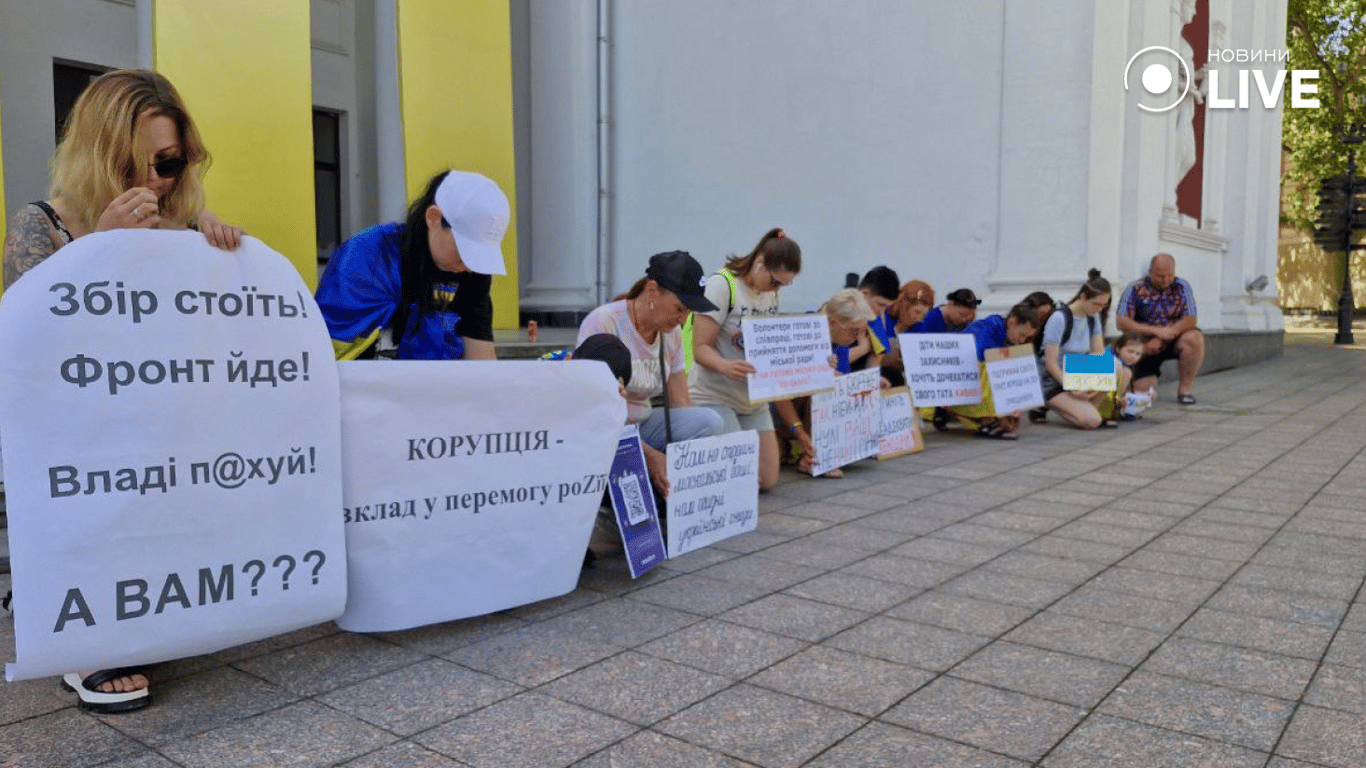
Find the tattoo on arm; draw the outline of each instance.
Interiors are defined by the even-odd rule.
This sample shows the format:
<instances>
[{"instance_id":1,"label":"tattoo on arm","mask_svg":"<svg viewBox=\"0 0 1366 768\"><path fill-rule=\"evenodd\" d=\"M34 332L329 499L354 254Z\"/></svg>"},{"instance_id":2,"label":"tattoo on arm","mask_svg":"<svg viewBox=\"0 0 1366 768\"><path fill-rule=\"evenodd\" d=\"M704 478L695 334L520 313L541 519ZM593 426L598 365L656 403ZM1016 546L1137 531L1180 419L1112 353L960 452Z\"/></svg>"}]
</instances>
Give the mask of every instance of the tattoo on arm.
<instances>
[{"instance_id":1,"label":"tattoo on arm","mask_svg":"<svg viewBox=\"0 0 1366 768\"><path fill-rule=\"evenodd\" d=\"M3 281L6 289L26 272L47 258L62 245L55 237L51 225L46 216L37 206L29 205L19 211L11 222L4 245L3 268Z\"/></svg>"}]
</instances>

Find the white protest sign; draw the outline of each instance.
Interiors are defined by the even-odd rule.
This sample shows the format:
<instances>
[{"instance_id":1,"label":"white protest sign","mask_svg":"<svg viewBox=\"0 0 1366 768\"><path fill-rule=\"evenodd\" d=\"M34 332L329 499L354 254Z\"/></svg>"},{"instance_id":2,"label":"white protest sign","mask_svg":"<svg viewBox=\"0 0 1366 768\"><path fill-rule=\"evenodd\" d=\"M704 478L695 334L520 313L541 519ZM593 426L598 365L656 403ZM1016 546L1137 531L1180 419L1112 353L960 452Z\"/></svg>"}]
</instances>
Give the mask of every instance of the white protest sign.
<instances>
[{"instance_id":1,"label":"white protest sign","mask_svg":"<svg viewBox=\"0 0 1366 768\"><path fill-rule=\"evenodd\" d=\"M915 412L915 406L909 387L897 387L881 391L881 423L882 431L879 440L878 459L888 459L924 450L924 445L920 422Z\"/></svg>"},{"instance_id":2,"label":"white protest sign","mask_svg":"<svg viewBox=\"0 0 1366 768\"><path fill-rule=\"evenodd\" d=\"M475 616L565 594L575 588L626 415L626 404L606 366L597 361L538 362L516 361L362 361L341 363L344 488L349 594L339 626L350 631L390 631Z\"/></svg>"},{"instance_id":3,"label":"white protest sign","mask_svg":"<svg viewBox=\"0 0 1366 768\"><path fill-rule=\"evenodd\" d=\"M236 252L215 249L197 232L124 230L82 236L24 275L0 301L0 433L4 438L17 660L6 669L10 679L161 661L210 652L332 619L340 614L345 598L337 373L327 332L310 292L291 263L251 237Z\"/></svg>"},{"instance_id":4,"label":"white protest sign","mask_svg":"<svg viewBox=\"0 0 1366 768\"><path fill-rule=\"evenodd\" d=\"M981 402L981 390L975 340L972 334L899 334L898 339L901 347L906 379L918 408L973 404Z\"/></svg>"},{"instance_id":5,"label":"white protest sign","mask_svg":"<svg viewBox=\"0 0 1366 768\"><path fill-rule=\"evenodd\" d=\"M1031 345L1023 344L1014 346L989 349L984 352L985 363L995 415L1004 416L1022 410L1045 405L1038 373L1037 358Z\"/></svg>"},{"instance_id":6,"label":"white protest sign","mask_svg":"<svg viewBox=\"0 0 1366 768\"><path fill-rule=\"evenodd\" d=\"M861 459L877 455L881 430L881 399L879 392L881 378L880 369L870 369L850 373L836 378L835 390L814 395L811 400L811 437L816 449L816 459L811 468L811 475L816 476Z\"/></svg>"},{"instance_id":7,"label":"white protest sign","mask_svg":"<svg viewBox=\"0 0 1366 768\"><path fill-rule=\"evenodd\" d=\"M834 387L834 368L830 365L831 345L828 322L824 314L811 314L762 318L746 317L742 324L743 342L746 360L754 365L756 372L747 377L750 402L778 400L828 390Z\"/></svg>"},{"instance_id":8,"label":"white protest sign","mask_svg":"<svg viewBox=\"0 0 1366 768\"><path fill-rule=\"evenodd\" d=\"M671 558L756 528L758 511L758 433L752 430L669 444L667 448L669 491L667 521L668 553Z\"/></svg>"}]
</instances>

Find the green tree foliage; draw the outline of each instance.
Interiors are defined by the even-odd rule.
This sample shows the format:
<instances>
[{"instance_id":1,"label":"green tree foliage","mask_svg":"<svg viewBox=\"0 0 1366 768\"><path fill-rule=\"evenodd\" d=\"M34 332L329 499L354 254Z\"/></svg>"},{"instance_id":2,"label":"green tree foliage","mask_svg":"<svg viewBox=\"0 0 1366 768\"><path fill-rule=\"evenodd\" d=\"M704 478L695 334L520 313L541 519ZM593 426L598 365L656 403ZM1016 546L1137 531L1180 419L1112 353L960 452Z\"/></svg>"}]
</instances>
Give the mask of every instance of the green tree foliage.
<instances>
[{"instance_id":1,"label":"green tree foliage","mask_svg":"<svg viewBox=\"0 0 1366 768\"><path fill-rule=\"evenodd\" d=\"M1341 139L1349 131L1366 132L1366 0L1288 0L1286 70L1319 70L1318 95L1321 105L1316 109L1290 109L1288 97L1283 114L1283 146L1290 160L1282 179L1287 195L1285 223L1307 232L1312 231L1316 213L1318 182L1322 179L1346 172L1347 146ZM1358 146L1358 166L1366 166L1366 159Z\"/></svg>"}]
</instances>

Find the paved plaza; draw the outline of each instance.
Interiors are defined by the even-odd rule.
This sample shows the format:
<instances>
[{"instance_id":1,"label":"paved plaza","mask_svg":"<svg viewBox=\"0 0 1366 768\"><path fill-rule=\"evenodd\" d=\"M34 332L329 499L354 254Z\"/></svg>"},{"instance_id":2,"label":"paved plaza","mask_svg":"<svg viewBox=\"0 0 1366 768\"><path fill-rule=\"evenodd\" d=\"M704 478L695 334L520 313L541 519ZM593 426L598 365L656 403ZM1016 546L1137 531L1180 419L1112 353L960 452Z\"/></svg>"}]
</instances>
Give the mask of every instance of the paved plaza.
<instances>
[{"instance_id":1,"label":"paved plaza","mask_svg":"<svg viewBox=\"0 0 1366 768\"><path fill-rule=\"evenodd\" d=\"M692 553L633 582L620 558L600 560L570 595L487 617L392 634L354 635L326 625L211 655L164 664L154 672L155 705L137 713L99 718L81 712L53 678L0 685L0 767L210 768L342 765L369 768L623 768L736 766L850 768L1112 768L1358 768L1366 764L1366 609L1358 601L1366 569L1366 348L1333 347L1330 332L1288 333L1284 358L1199 379L1197 407L1177 407L1169 381L1157 411L1116 431L1078 432L1057 424L1027 428L1018 443L976 439L965 434L931 435L922 454L849 467L843 480L785 478L762 502L758 530ZM0 618L0 646L12 653L12 619Z\"/></svg>"}]
</instances>

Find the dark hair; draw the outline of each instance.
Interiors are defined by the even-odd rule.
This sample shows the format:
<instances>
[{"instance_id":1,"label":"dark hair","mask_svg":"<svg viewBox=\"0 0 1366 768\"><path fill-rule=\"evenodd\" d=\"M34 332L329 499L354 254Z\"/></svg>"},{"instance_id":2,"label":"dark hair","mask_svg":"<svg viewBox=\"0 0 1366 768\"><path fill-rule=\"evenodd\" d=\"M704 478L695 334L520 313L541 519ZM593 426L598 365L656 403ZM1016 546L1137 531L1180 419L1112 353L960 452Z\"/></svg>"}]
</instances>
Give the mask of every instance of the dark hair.
<instances>
[{"instance_id":1,"label":"dark hair","mask_svg":"<svg viewBox=\"0 0 1366 768\"><path fill-rule=\"evenodd\" d=\"M864 275L857 287L861 289L867 289L870 294L893 302L898 296L900 288L900 282L897 273L889 267L880 265L873 268Z\"/></svg>"},{"instance_id":2,"label":"dark hair","mask_svg":"<svg viewBox=\"0 0 1366 768\"><path fill-rule=\"evenodd\" d=\"M632 376L632 356L622 340L613 334L601 333L588 336L572 353L572 360L597 360L607 364L614 378L620 379L623 384L629 384Z\"/></svg>"},{"instance_id":3,"label":"dark hair","mask_svg":"<svg viewBox=\"0 0 1366 768\"><path fill-rule=\"evenodd\" d=\"M755 259L761 255L764 259L766 268L770 270L783 269L795 274L801 271L801 250L798 244L786 235L785 231L780 228L773 228L764 234L752 251L744 256L732 256L727 259L726 266L734 275L742 277L747 276L754 264Z\"/></svg>"},{"instance_id":4,"label":"dark hair","mask_svg":"<svg viewBox=\"0 0 1366 768\"><path fill-rule=\"evenodd\" d=\"M1022 302L1013 306L1009 311L1007 315L1007 319L1013 319L1020 323L1028 325L1037 329L1039 325L1039 308Z\"/></svg>"},{"instance_id":5,"label":"dark hair","mask_svg":"<svg viewBox=\"0 0 1366 768\"><path fill-rule=\"evenodd\" d=\"M1108 280L1102 277L1099 269L1091 268L1088 272L1088 280L1079 289L1077 293L1066 303L1070 304L1080 298L1090 299L1100 295L1110 295L1111 299L1107 301L1100 314L1102 329L1108 320L1108 313L1113 300L1111 286Z\"/></svg>"},{"instance_id":6,"label":"dark hair","mask_svg":"<svg viewBox=\"0 0 1366 768\"><path fill-rule=\"evenodd\" d=\"M432 178L421 195L410 204L401 231L400 298L390 326L396 344L400 343L410 327L416 328L424 316L439 309L432 287L449 274L439 268L431 254L425 217L427 208L434 204L437 188L450 171L443 171ZM417 312L416 321L410 321L409 311L415 305ZM450 225L443 216L441 225L448 230Z\"/></svg>"},{"instance_id":7,"label":"dark hair","mask_svg":"<svg viewBox=\"0 0 1366 768\"><path fill-rule=\"evenodd\" d=\"M1041 291L1029 293L1020 303L1036 307L1047 307L1051 308L1056 304L1048 293Z\"/></svg>"},{"instance_id":8,"label":"dark hair","mask_svg":"<svg viewBox=\"0 0 1366 768\"><path fill-rule=\"evenodd\" d=\"M1134 331L1125 331L1118 335L1111 343L1111 351L1117 358L1119 350L1131 343L1143 343L1144 335Z\"/></svg>"}]
</instances>

